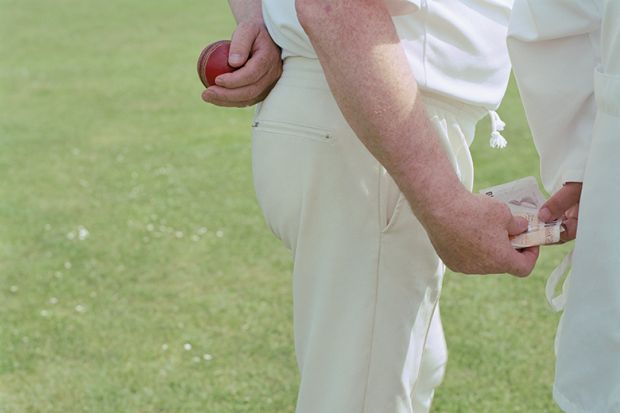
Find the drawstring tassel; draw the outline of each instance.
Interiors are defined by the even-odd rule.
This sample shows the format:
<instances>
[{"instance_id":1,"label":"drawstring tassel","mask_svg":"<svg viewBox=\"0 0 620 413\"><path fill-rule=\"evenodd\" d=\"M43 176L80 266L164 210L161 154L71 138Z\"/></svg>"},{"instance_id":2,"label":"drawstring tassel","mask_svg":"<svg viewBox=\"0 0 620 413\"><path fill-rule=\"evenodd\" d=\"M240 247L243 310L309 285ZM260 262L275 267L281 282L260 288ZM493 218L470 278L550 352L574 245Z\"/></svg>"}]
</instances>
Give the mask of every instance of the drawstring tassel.
<instances>
[{"instance_id":1,"label":"drawstring tassel","mask_svg":"<svg viewBox=\"0 0 620 413\"><path fill-rule=\"evenodd\" d=\"M495 149L502 149L506 147L507 145L507 140L497 131L495 131L491 133L490 144L490 146Z\"/></svg>"},{"instance_id":2,"label":"drawstring tassel","mask_svg":"<svg viewBox=\"0 0 620 413\"><path fill-rule=\"evenodd\" d=\"M506 147L508 142L499 132L503 131L506 125L495 111L489 111L489 114L491 122L491 129L492 129L490 141L490 146L493 148L497 148L501 149Z\"/></svg>"}]
</instances>

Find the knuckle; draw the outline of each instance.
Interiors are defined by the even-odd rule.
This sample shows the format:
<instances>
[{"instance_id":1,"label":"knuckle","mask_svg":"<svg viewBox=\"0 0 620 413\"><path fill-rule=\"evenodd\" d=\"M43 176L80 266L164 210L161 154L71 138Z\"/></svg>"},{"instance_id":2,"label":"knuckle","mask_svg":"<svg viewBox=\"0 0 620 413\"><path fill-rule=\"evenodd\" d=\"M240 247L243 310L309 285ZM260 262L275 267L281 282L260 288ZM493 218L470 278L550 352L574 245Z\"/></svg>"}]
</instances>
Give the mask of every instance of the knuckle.
<instances>
[{"instance_id":1,"label":"knuckle","mask_svg":"<svg viewBox=\"0 0 620 413\"><path fill-rule=\"evenodd\" d=\"M508 206L508 205L502 203L501 206L501 213L506 217L512 217L512 214L510 209Z\"/></svg>"},{"instance_id":2,"label":"knuckle","mask_svg":"<svg viewBox=\"0 0 620 413\"><path fill-rule=\"evenodd\" d=\"M508 206L505 204L496 200L492 200L494 201L490 204L490 209L492 213L496 214L498 217L505 218L512 215Z\"/></svg>"}]
</instances>

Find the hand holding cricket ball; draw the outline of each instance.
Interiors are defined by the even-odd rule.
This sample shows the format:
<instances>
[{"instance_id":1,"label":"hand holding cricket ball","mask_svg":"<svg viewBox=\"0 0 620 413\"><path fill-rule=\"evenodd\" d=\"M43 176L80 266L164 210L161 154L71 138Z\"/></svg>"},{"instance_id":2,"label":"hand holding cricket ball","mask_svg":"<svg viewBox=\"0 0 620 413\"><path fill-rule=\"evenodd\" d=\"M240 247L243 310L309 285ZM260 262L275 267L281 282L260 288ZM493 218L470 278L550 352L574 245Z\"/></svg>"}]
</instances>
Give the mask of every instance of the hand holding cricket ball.
<instances>
[{"instance_id":1,"label":"hand holding cricket ball","mask_svg":"<svg viewBox=\"0 0 620 413\"><path fill-rule=\"evenodd\" d=\"M228 107L243 107L252 105L263 100L276 83L282 72L281 50L272 40L263 21L250 21L240 22L232 36L232 41L224 40L218 41L206 47L200 55L197 66L200 79L207 89L202 92L203 100L214 105Z\"/></svg>"}]
</instances>

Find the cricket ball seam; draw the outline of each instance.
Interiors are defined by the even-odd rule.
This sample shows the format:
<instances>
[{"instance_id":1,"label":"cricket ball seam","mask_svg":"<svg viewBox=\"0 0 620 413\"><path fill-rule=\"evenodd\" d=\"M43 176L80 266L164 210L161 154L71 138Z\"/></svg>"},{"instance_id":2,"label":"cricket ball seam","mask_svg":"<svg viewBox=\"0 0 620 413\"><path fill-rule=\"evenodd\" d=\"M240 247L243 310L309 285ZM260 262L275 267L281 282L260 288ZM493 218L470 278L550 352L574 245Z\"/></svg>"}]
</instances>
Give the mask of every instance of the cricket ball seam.
<instances>
[{"instance_id":1,"label":"cricket ball seam","mask_svg":"<svg viewBox=\"0 0 620 413\"><path fill-rule=\"evenodd\" d=\"M206 77L206 66L210 56L220 47L221 47L229 42L225 40L221 40L205 48L201 53L198 60L198 70L200 79L204 86L208 88L210 85Z\"/></svg>"}]
</instances>

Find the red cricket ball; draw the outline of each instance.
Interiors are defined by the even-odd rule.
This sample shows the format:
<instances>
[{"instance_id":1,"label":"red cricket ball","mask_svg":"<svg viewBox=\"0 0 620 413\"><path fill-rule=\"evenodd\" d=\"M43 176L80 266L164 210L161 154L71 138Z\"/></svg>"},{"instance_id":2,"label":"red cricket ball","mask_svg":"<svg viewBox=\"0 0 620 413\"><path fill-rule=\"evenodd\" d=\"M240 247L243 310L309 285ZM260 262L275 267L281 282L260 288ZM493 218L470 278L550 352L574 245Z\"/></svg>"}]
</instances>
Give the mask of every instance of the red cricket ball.
<instances>
[{"instance_id":1,"label":"red cricket ball","mask_svg":"<svg viewBox=\"0 0 620 413\"><path fill-rule=\"evenodd\" d=\"M221 74L233 72L237 69L228 65L228 58L230 46L230 41L226 40L222 40L213 43L204 48L199 57L197 64L198 74L202 82L207 88L215 84L215 78Z\"/></svg>"}]
</instances>

